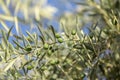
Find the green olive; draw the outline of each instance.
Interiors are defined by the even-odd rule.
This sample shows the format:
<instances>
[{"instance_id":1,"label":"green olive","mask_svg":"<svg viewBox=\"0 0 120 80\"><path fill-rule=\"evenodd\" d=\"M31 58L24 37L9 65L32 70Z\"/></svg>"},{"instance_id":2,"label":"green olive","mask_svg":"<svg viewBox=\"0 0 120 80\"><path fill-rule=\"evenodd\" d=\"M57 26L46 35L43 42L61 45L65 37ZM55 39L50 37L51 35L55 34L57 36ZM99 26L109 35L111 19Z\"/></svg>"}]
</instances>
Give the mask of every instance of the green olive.
<instances>
[{"instance_id":1,"label":"green olive","mask_svg":"<svg viewBox=\"0 0 120 80\"><path fill-rule=\"evenodd\" d=\"M56 33L55 36L56 38L60 38L61 37L60 34Z\"/></svg>"},{"instance_id":2,"label":"green olive","mask_svg":"<svg viewBox=\"0 0 120 80\"><path fill-rule=\"evenodd\" d=\"M63 42L63 39L62 38L58 38L58 42L61 43Z\"/></svg>"},{"instance_id":3,"label":"green olive","mask_svg":"<svg viewBox=\"0 0 120 80\"><path fill-rule=\"evenodd\" d=\"M43 49L48 49L49 47L49 46L46 42L43 47L45 48Z\"/></svg>"},{"instance_id":4,"label":"green olive","mask_svg":"<svg viewBox=\"0 0 120 80\"><path fill-rule=\"evenodd\" d=\"M71 34L74 35L76 34L76 30L72 30Z\"/></svg>"},{"instance_id":5,"label":"green olive","mask_svg":"<svg viewBox=\"0 0 120 80\"><path fill-rule=\"evenodd\" d=\"M29 46L28 46L24 49L29 52L33 49Z\"/></svg>"},{"instance_id":6,"label":"green olive","mask_svg":"<svg viewBox=\"0 0 120 80\"><path fill-rule=\"evenodd\" d=\"M58 64L60 63L58 59L55 63Z\"/></svg>"},{"instance_id":7,"label":"green olive","mask_svg":"<svg viewBox=\"0 0 120 80\"><path fill-rule=\"evenodd\" d=\"M57 63L55 62L57 61L54 60L50 61L51 66L52 65L55 65Z\"/></svg>"},{"instance_id":8,"label":"green olive","mask_svg":"<svg viewBox=\"0 0 120 80\"><path fill-rule=\"evenodd\" d=\"M80 75L82 79L83 78L85 77L85 74L82 74Z\"/></svg>"},{"instance_id":9,"label":"green olive","mask_svg":"<svg viewBox=\"0 0 120 80\"><path fill-rule=\"evenodd\" d=\"M30 65L28 67L27 65L27 70L30 70L34 67Z\"/></svg>"},{"instance_id":10,"label":"green olive","mask_svg":"<svg viewBox=\"0 0 120 80\"><path fill-rule=\"evenodd\" d=\"M43 70L47 70L47 67L43 66L41 69Z\"/></svg>"},{"instance_id":11,"label":"green olive","mask_svg":"<svg viewBox=\"0 0 120 80\"><path fill-rule=\"evenodd\" d=\"M52 53L52 51L50 50L48 50L48 55L51 55Z\"/></svg>"}]
</instances>

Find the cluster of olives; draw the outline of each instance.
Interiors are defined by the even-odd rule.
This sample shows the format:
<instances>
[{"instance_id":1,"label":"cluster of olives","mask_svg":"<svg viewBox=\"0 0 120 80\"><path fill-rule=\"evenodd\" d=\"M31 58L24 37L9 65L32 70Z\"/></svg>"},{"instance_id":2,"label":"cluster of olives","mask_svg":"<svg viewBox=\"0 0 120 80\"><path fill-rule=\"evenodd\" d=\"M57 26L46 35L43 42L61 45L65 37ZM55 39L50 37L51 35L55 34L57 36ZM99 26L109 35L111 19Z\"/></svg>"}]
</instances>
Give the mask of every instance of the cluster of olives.
<instances>
[{"instance_id":1,"label":"cluster of olives","mask_svg":"<svg viewBox=\"0 0 120 80\"><path fill-rule=\"evenodd\" d=\"M61 38L60 34L56 33L55 36L56 37L58 42L61 43L63 43L63 39Z\"/></svg>"}]
</instances>

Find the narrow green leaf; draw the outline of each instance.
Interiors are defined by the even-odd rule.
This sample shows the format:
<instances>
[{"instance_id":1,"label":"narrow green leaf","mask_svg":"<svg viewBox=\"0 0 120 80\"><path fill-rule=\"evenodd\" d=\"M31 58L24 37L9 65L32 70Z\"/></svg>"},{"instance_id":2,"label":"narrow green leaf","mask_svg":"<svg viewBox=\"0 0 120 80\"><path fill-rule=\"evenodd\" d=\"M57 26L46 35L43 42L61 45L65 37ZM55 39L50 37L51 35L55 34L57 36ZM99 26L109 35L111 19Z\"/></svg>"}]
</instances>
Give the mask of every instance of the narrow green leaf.
<instances>
[{"instance_id":1,"label":"narrow green leaf","mask_svg":"<svg viewBox=\"0 0 120 80\"><path fill-rule=\"evenodd\" d=\"M94 51L94 50L91 44L87 43L84 43L85 47L90 50L93 51Z\"/></svg>"},{"instance_id":2,"label":"narrow green leaf","mask_svg":"<svg viewBox=\"0 0 120 80\"><path fill-rule=\"evenodd\" d=\"M13 35L18 41L18 39L21 40L23 39L21 37L17 35Z\"/></svg>"},{"instance_id":3,"label":"narrow green leaf","mask_svg":"<svg viewBox=\"0 0 120 80\"><path fill-rule=\"evenodd\" d=\"M7 36L7 40L8 40L11 32L14 26L12 26L9 30Z\"/></svg>"},{"instance_id":4,"label":"narrow green leaf","mask_svg":"<svg viewBox=\"0 0 120 80\"><path fill-rule=\"evenodd\" d=\"M41 40L44 45L45 43L45 41L43 37L41 36L38 37L41 39Z\"/></svg>"},{"instance_id":5,"label":"narrow green leaf","mask_svg":"<svg viewBox=\"0 0 120 80\"><path fill-rule=\"evenodd\" d=\"M100 41L101 34L103 30L104 29L100 29L100 31L98 37L98 41Z\"/></svg>"},{"instance_id":6,"label":"narrow green leaf","mask_svg":"<svg viewBox=\"0 0 120 80\"><path fill-rule=\"evenodd\" d=\"M23 39L24 38L27 45L28 47L28 45L31 46L31 45L27 38L23 35Z\"/></svg>"},{"instance_id":7,"label":"narrow green leaf","mask_svg":"<svg viewBox=\"0 0 120 80\"><path fill-rule=\"evenodd\" d=\"M3 26L6 31L8 32L9 30L8 26L4 23L6 22L0 21L2 26Z\"/></svg>"},{"instance_id":8,"label":"narrow green leaf","mask_svg":"<svg viewBox=\"0 0 120 80\"><path fill-rule=\"evenodd\" d=\"M67 38L68 37L69 39L69 32L68 34L67 30L68 32L67 27L66 28L62 22L61 25L63 28L64 32Z\"/></svg>"},{"instance_id":9,"label":"narrow green leaf","mask_svg":"<svg viewBox=\"0 0 120 80\"><path fill-rule=\"evenodd\" d=\"M34 41L34 38L32 34L27 31L28 32L26 32L29 37Z\"/></svg>"},{"instance_id":10,"label":"narrow green leaf","mask_svg":"<svg viewBox=\"0 0 120 80\"><path fill-rule=\"evenodd\" d=\"M55 32L55 30L53 26L51 25L50 24L50 28L53 34L54 38L55 42L56 41Z\"/></svg>"},{"instance_id":11,"label":"narrow green leaf","mask_svg":"<svg viewBox=\"0 0 120 80\"><path fill-rule=\"evenodd\" d=\"M6 46L8 43L7 37L4 31L2 29L2 35L3 39L2 37L4 43L5 43Z\"/></svg>"},{"instance_id":12,"label":"narrow green leaf","mask_svg":"<svg viewBox=\"0 0 120 80\"><path fill-rule=\"evenodd\" d=\"M27 65L33 61L33 59L32 59L28 61L23 64L22 67L26 66Z\"/></svg>"},{"instance_id":13,"label":"narrow green leaf","mask_svg":"<svg viewBox=\"0 0 120 80\"><path fill-rule=\"evenodd\" d=\"M27 46L25 42L24 36L22 34L22 40L23 38L22 42L23 40L23 45L26 46Z\"/></svg>"},{"instance_id":14,"label":"narrow green leaf","mask_svg":"<svg viewBox=\"0 0 120 80\"><path fill-rule=\"evenodd\" d=\"M19 48L24 49L19 43L13 40L13 41Z\"/></svg>"},{"instance_id":15,"label":"narrow green leaf","mask_svg":"<svg viewBox=\"0 0 120 80\"><path fill-rule=\"evenodd\" d=\"M43 39L45 40L44 34L42 29L39 25L37 26L39 31L40 32Z\"/></svg>"},{"instance_id":16,"label":"narrow green leaf","mask_svg":"<svg viewBox=\"0 0 120 80\"><path fill-rule=\"evenodd\" d=\"M11 68L9 67L12 67L15 62L17 59L18 58L14 59L10 62L8 64L4 69L5 72Z\"/></svg>"},{"instance_id":17,"label":"narrow green leaf","mask_svg":"<svg viewBox=\"0 0 120 80\"><path fill-rule=\"evenodd\" d=\"M48 37L49 38L53 41L54 41L51 34L49 32L45 32Z\"/></svg>"}]
</instances>

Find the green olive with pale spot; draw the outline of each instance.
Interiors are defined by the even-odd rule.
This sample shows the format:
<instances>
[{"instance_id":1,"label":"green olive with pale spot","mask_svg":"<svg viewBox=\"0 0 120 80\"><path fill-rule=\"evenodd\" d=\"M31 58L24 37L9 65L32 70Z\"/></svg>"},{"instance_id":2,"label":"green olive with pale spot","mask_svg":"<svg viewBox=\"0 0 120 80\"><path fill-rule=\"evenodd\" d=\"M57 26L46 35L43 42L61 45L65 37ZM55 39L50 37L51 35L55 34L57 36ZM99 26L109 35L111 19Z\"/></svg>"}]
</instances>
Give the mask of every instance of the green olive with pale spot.
<instances>
[{"instance_id":1,"label":"green olive with pale spot","mask_svg":"<svg viewBox=\"0 0 120 80\"><path fill-rule=\"evenodd\" d=\"M61 43L63 43L63 39L62 38L58 38L58 42Z\"/></svg>"},{"instance_id":2,"label":"green olive with pale spot","mask_svg":"<svg viewBox=\"0 0 120 80\"><path fill-rule=\"evenodd\" d=\"M74 35L76 34L76 30L72 30L71 34Z\"/></svg>"},{"instance_id":3,"label":"green olive with pale spot","mask_svg":"<svg viewBox=\"0 0 120 80\"><path fill-rule=\"evenodd\" d=\"M56 38L60 38L61 37L60 34L56 33L55 36Z\"/></svg>"},{"instance_id":4,"label":"green olive with pale spot","mask_svg":"<svg viewBox=\"0 0 120 80\"><path fill-rule=\"evenodd\" d=\"M49 46L46 42L43 47L44 49L48 49L49 47Z\"/></svg>"}]
</instances>

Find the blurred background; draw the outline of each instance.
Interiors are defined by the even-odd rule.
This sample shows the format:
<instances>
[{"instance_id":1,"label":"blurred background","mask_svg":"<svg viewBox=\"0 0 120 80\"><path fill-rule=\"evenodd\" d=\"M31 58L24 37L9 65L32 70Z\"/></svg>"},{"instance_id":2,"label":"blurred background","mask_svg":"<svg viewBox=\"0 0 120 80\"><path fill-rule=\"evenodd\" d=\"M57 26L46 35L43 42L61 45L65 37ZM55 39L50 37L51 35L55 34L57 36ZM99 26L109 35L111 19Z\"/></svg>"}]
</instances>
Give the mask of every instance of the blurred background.
<instances>
[{"instance_id":1,"label":"blurred background","mask_svg":"<svg viewBox=\"0 0 120 80\"><path fill-rule=\"evenodd\" d=\"M21 35L23 34L26 35L26 31L31 31L29 32L33 33L38 31L37 25L41 25L42 27L46 28L51 25L53 25L53 26L57 32L62 32L62 25L63 25L68 28L68 32L72 29L76 27L76 26L83 30L83 32L87 34L90 32L88 28L89 27L97 23L98 26L99 24L99 27L102 27L106 25L104 22L103 17L100 13L102 13L95 8L94 7L96 6L91 5L89 2L89 0L0 0L0 28L5 30L7 33L12 25L13 26L15 27L12 29L12 33L20 36ZM101 7L102 6L106 11L110 7L114 5L117 0L112 1L112 3L111 4L111 0L107 1L103 0L94 0L95 3L100 5L101 1L102 3ZM111 10L108 10L108 11L109 12Z\"/></svg>"},{"instance_id":2,"label":"blurred background","mask_svg":"<svg viewBox=\"0 0 120 80\"><path fill-rule=\"evenodd\" d=\"M36 32L36 24L40 24L45 27L50 26L48 25L53 25L56 30L59 31L60 29L60 20L67 19L72 16L74 16L75 17L77 13L78 12L82 11L84 7L77 4L77 3L82 2L80 3L85 3L86 0L0 0L0 28L4 29L4 30L8 31L11 26L14 26L14 29L11 31L15 34L21 35L19 34L22 33L26 34L27 29L28 30L32 32Z\"/></svg>"}]
</instances>

